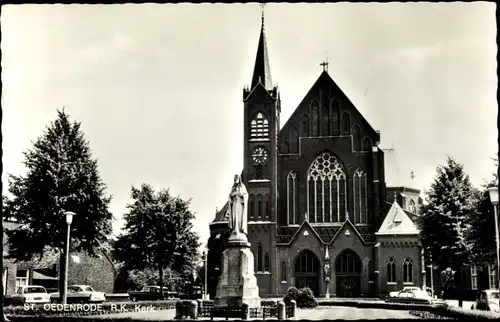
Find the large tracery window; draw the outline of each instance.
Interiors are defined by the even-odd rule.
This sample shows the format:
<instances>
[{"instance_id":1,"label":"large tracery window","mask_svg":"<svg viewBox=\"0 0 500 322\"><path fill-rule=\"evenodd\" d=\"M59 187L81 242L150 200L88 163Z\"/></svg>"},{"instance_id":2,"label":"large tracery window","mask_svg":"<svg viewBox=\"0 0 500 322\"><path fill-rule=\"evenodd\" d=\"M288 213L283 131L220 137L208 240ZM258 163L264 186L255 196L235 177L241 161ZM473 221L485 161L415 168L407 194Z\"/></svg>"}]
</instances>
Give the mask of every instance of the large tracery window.
<instances>
[{"instance_id":1,"label":"large tracery window","mask_svg":"<svg viewBox=\"0 0 500 322\"><path fill-rule=\"evenodd\" d=\"M362 169L357 169L354 174L353 179L353 189L354 211L354 223L368 223L367 195L367 178L366 173L361 170Z\"/></svg>"},{"instance_id":2,"label":"large tracery window","mask_svg":"<svg viewBox=\"0 0 500 322\"><path fill-rule=\"evenodd\" d=\"M268 120L264 117L262 113L258 113L256 117L256 118L251 121L251 128L250 139L259 140L265 140L269 139L269 124Z\"/></svg>"},{"instance_id":3,"label":"large tracery window","mask_svg":"<svg viewBox=\"0 0 500 322\"><path fill-rule=\"evenodd\" d=\"M297 214L297 173L293 170L288 173L287 179L287 207L288 225L294 225L298 223Z\"/></svg>"},{"instance_id":4,"label":"large tracery window","mask_svg":"<svg viewBox=\"0 0 500 322\"><path fill-rule=\"evenodd\" d=\"M320 155L314 160L309 169L308 176L307 193L308 213L310 223L320 223L341 222L345 221L346 215L346 200L347 192L346 177L343 168L338 159L329 153L325 152Z\"/></svg>"}]
</instances>

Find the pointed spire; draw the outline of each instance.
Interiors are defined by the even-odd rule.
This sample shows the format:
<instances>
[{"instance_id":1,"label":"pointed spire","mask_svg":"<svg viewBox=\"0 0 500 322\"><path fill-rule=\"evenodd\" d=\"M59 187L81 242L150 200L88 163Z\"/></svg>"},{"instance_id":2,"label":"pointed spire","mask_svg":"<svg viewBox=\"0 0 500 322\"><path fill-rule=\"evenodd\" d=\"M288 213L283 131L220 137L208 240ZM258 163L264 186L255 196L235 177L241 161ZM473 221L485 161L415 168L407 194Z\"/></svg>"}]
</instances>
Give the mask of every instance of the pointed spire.
<instances>
[{"instance_id":1,"label":"pointed spire","mask_svg":"<svg viewBox=\"0 0 500 322\"><path fill-rule=\"evenodd\" d=\"M266 38L264 30L264 9L263 11L264 4L262 4L262 16L261 20L262 20L260 36L258 46L253 75L252 79L251 88L252 88L260 82L268 90L272 90L273 86L270 69L269 59Z\"/></svg>"}]
</instances>

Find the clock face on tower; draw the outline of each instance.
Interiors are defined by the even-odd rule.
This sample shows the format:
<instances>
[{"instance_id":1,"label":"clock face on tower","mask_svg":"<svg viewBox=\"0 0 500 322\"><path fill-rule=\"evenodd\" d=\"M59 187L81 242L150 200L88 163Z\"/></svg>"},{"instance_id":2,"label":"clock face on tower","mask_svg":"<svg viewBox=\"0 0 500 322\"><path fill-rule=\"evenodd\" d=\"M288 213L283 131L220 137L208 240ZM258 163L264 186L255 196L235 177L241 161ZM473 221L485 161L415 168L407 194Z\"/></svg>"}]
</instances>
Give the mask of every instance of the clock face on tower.
<instances>
[{"instance_id":1,"label":"clock face on tower","mask_svg":"<svg viewBox=\"0 0 500 322\"><path fill-rule=\"evenodd\" d=\"M255 164L261 165L266 163L268 159L268 153L266 149L262 147L257 147L253 149L252 159Z\"/></svg>"}]
</instances>

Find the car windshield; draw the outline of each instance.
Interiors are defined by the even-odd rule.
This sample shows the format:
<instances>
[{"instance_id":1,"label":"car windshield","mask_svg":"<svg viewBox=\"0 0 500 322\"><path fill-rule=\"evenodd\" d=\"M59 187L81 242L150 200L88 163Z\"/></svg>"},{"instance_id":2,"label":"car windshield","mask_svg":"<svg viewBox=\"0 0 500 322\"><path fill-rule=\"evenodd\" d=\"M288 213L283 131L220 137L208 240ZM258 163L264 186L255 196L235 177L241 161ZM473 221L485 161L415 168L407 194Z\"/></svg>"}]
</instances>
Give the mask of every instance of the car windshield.
<instances>
[{"instance_id":1,"label":"car windshield","mask_svg":"<svg viewBox=\"0 0 500 322\"><path fill-rule=\"evenodd\" d=\"M495 299L499 299L499 292L492 292L489 297Z\"/></svg>"},{"instance_id":2,"label":"car windshield","mask_svg":"<svg viewBox=\"0 0 500 322\"><path fill-rule=\"evenodd\" d=\"M40 287L26 287L24 291L25 294L36 293L46 293L46 290L44 288Z\"/></svg>"},{"instance_id":3,"label":"car windshield","mask_svg":"<svg viewBox=\"0 0 500 322\"><path fill-rule=\"evenodd\" d=\"M85 286L87 287L83 287L84 292L85 291L92 292L95 291L89 286Z\"/></svg>"}]
</instances>

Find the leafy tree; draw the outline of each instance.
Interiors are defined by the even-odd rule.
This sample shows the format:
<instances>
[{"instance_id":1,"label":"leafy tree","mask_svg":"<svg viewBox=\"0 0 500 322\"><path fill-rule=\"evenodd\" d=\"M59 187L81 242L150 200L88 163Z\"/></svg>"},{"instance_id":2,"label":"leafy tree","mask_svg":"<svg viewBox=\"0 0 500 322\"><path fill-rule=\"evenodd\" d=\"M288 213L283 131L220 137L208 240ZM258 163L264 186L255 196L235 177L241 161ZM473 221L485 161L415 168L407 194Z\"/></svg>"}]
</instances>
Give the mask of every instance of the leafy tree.
<instances>
[{"instance_id":1,"label":"leafy tree","mask_svg":"<svg viewBox=\"0 0 500 322\"><path fill-rule=\"evenodd\" d=\"M449 156L445 165L438 167L436 176L427 195L428 204L423 206L421 215L418 220L423 246L431 252L434 261L442 268L451 268L456 272L454 280L456 280L460 307L462 303L462 278L461 269L463 264L469 262L470 248L466 240L469 218L477 215L477 190L471 185L468 175L463 171L463 166Z\"/></svg>"},{"instance_id":2,"label":"leafy tree","mask_svg":"<svg viewBox=\"0 0 500 322\"><path fill-rule=\"evenodd\" d=\"M494 209L489 197L489 193L487 189L491 187L498 186L498 178L497 173L493 173L493 179L483 184L483 191L479 192L478 196L479 200L478 209L478 215L469 218L469 228L466 235L471 251L471 260L476 264L482 266L496 261L496 250ZM492 158L494 161L496 166L498 166L498 158Z\"/></svg>"},{"instance_id":3,"label":"leafy tree","mask_svg":"<svg viewBox=\"0 0 500 322\"><path fill-rule=\"evenodd\" d=\"M131 198L135 201L128 206L129 212L124 215L125 223L125 233L120 236L115 244L114 256L117 260L125 263L125 267L130 270L142 270L147 268L158 271L160 287L164 285L164 273L167 268L180 274L188 272L192 273L198 261L197 251L199 244L197 234L192 231L194 215L189 209L190 200L186 201L178 197L172 197L167 189L162 190L156 193L151 185L143 184L140 189L132 187Z\"/></svg>"},{"instance_id":4,"label":"leafy tree","mask_svg":"<svg viewBox=\"0 0 500 322\"><path fill-rule=\"evenodd\" d=\"M20 176L10 175L9 188L12 199L6 202L11 216L21 224L19 229L7 232L10 255L20 261L31 260L35 255L43 256L44 250L48 248L55 249L64 255L67 227L63 211L71 211L76 213L71 226L71 238L70 251L85 251L92 255L111 233L111 225L112 215L108 209L111 197L105 194L105 185L100 178L96 160L92 159L91 151L78 122L71 122L68 114L63 110L58 112L58 117L33 144L33 147L24 153L24 163L27 169L26 175ZM60 256L60 277L59 290L63 294L64 276L64 256Z\"/></svg>"}]
</instances>

